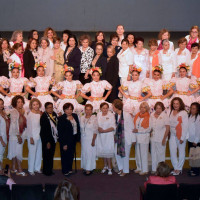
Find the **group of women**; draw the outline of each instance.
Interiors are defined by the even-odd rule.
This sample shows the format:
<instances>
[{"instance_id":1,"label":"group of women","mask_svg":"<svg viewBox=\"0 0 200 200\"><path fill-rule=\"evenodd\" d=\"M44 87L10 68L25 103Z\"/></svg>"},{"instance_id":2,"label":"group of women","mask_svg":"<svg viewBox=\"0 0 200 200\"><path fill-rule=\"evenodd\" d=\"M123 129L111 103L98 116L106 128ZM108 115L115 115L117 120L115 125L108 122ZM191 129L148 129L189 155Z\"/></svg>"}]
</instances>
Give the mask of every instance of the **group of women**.
<instances>
[{"instance_id":1,"label":"group of women","mask_svg":"<svg viewBox=\"0 0 200 200\"><path fill-rule=\"evenodd\" d=\"M71 173L76 144L80 139L81 134L82 158L81 165L87 175L91 174L92 170L96 168L96 157L104 157L104 166L102 173L112 174L112 165L116 161L120 176L126 175L129 171L129 158L131 145L135 144L137 172L144 176L148 171L148 158L149 144L151 140L152 174L156 171L157 164L165 159L165 150L167 138L169 137L171 159L174 169L173 174L177 175L181 173L185 158L185 147L187 139L191 143L190 147L199 145L200 137L198 132L199 120L200 63L199 44L199 26L193 26L190 31L190 35L178 41L179 48L174 51L174 46L170 40L170 34L168 30L162 29L159 34L159 40L152 39L148 42L150 50L144 49L144 38L136 37L130 32L125 38L123 25L118 25L115 33L110 36L110 43L105 42L105 34L101 31L96 33L95 41L91 42L90 35L81 35L79 43L74 35L69 30L62 31L63 43L52 28L47 28L39 42L38 33L35 29L30 32L28 43L23 42L23 35L21 31L14 31L10 42L3 37L0 42L0 82L1 128L0 146L1 164L6 144L9 136L8 153L8 158L12 160L12 171L24 176L21 166L23 146L24 139L28 138L29 156L29 172L32 176L36 172L40 172L42 153L43 155L43 174L52 175L53 157L57 140L60 142L61 160L64 175L68 175ZM194 169L190 173L195 176L198 170ZM179 160L177 156L177 148L179 152ZM49 126L48 132L44 127ZM18 163L18 170L15 169Z\"/></svg>"}]
</instances>

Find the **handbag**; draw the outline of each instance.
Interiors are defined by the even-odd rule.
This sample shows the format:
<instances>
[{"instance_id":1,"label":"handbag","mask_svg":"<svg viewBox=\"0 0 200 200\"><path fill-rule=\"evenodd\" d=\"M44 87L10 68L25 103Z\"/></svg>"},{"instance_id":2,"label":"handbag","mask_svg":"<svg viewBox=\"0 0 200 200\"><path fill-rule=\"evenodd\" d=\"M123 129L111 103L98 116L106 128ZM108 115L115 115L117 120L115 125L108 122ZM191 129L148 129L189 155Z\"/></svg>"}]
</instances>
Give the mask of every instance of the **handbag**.
<instances>
[{"instance_id":1,"label":"handbag","mask_svg":"<svg viewBox=\"0 0 200 200\"><path fill-rule=\"evenodd\" d=\"M193 147L191 149L190 147L189 156L189 165L192 167L200 167L200 147L195 147L197 148Z\"/></svg>"}]
</instances>

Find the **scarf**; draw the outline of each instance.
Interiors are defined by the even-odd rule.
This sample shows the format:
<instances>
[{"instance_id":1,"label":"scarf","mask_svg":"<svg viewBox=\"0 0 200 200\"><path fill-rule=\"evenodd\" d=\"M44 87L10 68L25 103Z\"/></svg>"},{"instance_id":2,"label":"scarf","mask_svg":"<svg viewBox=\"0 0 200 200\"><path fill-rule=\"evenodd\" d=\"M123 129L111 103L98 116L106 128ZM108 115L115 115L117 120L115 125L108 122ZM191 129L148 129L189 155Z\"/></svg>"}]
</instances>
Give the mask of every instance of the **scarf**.
<instances>
[{"instance_id":1,"label":"scarf","mask_svg":"<svg viewBox=\"0 0 200 200\"><path fill-rule=\"evenodd\" d=\"M19 126L19 133L21 136L27 126L27 121L24 115L19 113L19 120L18 118Z\"/></svg>"},{"instance_id":2,"label":"scarf","mask_svg":"<svg viewBox=\"0 0 200 200\"><path fill-rule=\"evenodd\" d=\"M158 59L159 50L156 50L153 55L152 63L152 67L158 66L159 64L159 57Z\"/></svg>"},{"instance_id":3,"label":"scarf","mask_svg":"<svg viewBox=\"0 0 200 200\"><path fill-rule=\"evenodd\" d=\"M150 115L148 112L146 112L143 114L142 115L139 111L139 113L137 113L134 119L134 125L136 128L136 122L138 118L138 117L143 118L143 120L141 124L141 126L145 129L147 129L149 127L149 123Z\"/></svg>"},{"instance_id":4,"label":"scarf","mask_svg":"<svg viewBox=\"0 0 200 200\"><path fill-rule=\"evenodd\" d=\"M161 40L159 45L158 46L157 50L162 50L163 48L162 44L162 40Z\"/></svg>"},{"instance_id":5,"label":"scarf","mask_svg":"<svg viewBox=\"0 0 200 200\"><path fill-rule=\"evenodd\" d=\"M123 111L122 111L119 121L117 119L118 114L115 115L116 122L117 128L116 126L115 142L117 145L117 155L122 156L120 157L125 157L125 142L124 127L124 122Z\"/></svg>"},{"instance_id":6,"label":"scarf","mask_svg":"<svg viewBox=\"0 0 200 200\"><path fill-rule=\"evenodd\" d=\"M194 43L196 43L198 38L194 39L194 40L193 42L191 37L186 47L190 52L191 50L191 45Z\"/></svg>"},{"instance_id":7,"label":"scarf","mask_svg":"<svg viewBox=\"0 0 200 200\"><path fill-rule=\"evenodd\" d=\"M192 76L193 74L196 78L200 78L200 54L199 52L197 59L194 61L192 69Z\"/></svg>"},{"instance_id":8,"label":"scarf","mask_svg":"<svg viewBox=\"0 0 200 200\"><path fill-rule=\"evenodd\" d=\"M19 58L21 62L22 67L21 68L21 77L24 77L25 73L23 59L23 54L19 54L15 53Z\"/></svg>"},{"instance_id":9,"label":"scarf","mask_svg":"<svg viewBox=\"0 0 200 200\"><path fill-rule=\"evenodd\" d=\"M179 141L181 139L182 133L182 124L181 126L182 122L182 118L180 115L177 120L178 121L178 125L176 127L176 135Z\"/></svg>"}]
</instances>

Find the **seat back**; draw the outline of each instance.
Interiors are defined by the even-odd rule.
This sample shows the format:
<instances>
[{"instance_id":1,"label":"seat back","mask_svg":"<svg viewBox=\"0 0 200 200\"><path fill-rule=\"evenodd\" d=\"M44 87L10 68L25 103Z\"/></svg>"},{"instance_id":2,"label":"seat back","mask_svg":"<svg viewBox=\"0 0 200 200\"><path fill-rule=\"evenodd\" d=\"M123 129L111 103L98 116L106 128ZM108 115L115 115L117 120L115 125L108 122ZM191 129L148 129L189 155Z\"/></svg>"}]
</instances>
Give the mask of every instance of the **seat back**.
<instances>
[{"instance_id":1,"label":"seat back","mask_svg":"<svg viewBox=\"0 0 200 200\"><path fill-rule=\"evenodd\" d=\"M3 200L11 200L11 192L8 185L0 185L0 199Z\"/></svg>"},{"instance_id":2,"label":"seat back","mask_svg":"<svg viewBox=\"0 0 200 200\"><path fill-rule=\"evenodd\" d=\"M192 200L199 200L200 198L200 184L185 184L183 183L179 185L178 194L179 199L181 200L185 199Z\"/></svg>"},{"instance_id":3,"label":"seat back","mask_svg":"<svg viewBox=\"0 0 200 200\"><path fill-rule=\"evenodd\" d=\"M43 192L43 188L42 184L23 185L19 185L15 184L17 185L13 185L12 190L12 200L37 200L35 199L39 200L43 200L44 195Z\"/></svg>"},{"instance_id":4,"label":"seat back","mask_svg":"<svg viewBox=\"0 0 200 200\"><path fill-rule=\"evenodd\" d=\"M55 184L45 184L45 195L44 199L47 200L53 200L54 198L54 194L57 187L57 185Z\"/></svg>"},{"instance_id":5,"label":"seat back","mask_svg":"<svg viewBox=\"0 0 200 200\"><path fill-rule=\"evenodd\" d=\"M162 185L151 184L147 184L146 192L145 196L145 200L176 200L177 198L177 186L176 184Z\"/></svg>"}]
</instances>

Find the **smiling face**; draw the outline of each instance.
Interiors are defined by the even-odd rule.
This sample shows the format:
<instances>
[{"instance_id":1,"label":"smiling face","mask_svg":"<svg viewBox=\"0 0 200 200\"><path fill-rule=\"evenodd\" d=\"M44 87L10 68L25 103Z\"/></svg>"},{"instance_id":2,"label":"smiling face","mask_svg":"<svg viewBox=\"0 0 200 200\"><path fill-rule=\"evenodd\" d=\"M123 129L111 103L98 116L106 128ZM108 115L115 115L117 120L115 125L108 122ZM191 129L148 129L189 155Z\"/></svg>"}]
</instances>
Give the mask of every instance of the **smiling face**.
<instances>
[{"instance_id":1,"label":"smiling face","mask_svg":"<svg viewBox=\"0 0 200 200\"><path fill-rule=\"evenodd\" d=\"M37 111L39 111L40 107L39 103L36 101L35 100L32 104L32 110Z\"/></svg>"},{"instance_id":2,"label":"smiling face","mask_svg":"<svg viewBox=\"0 0 200 200\"><path fill-rule=\"evenodd\" d=\"M132 77L133 81L135 81L139 80L139 73L137 71L133 71L132 73Z\"/></svg>"},{"instance_id":3,"label":"smiling face","mask_svg":"<svg viewBox=\"0 0 200 200\"><path fill-rule=\"evenodd\" d=\"M73 112L73 110L71 106L70 107L64 110L64 112L67 116L71 116Z\"/></svg>"},{"instance_id":4,"label":"smiling face","mask_svg":"<svg viewBox=\"0 0 200 200\"><path fill-rule=\"evenodd\" d=\"M129 48L127 47L129 47L127 42L125 41L123 42L122 42L121 46L124 51L127 49Z\"/></svg>"},{"instance_id":5,"label":"smiling face","mask_svg":"<svg viewBox=\"0 0 200 200\"><path fill-rule=\"evenodd\" d=\"M32 50L36 49L37 45L36 41L35 40L31 40L33 41L30 43L30 46L31 50Z\"/></svg>"},{"instance_id":6,"label":"smiling face","mask_svg":"<svg viewBox=\"0 0 200 200\"><path fill-rule=\"evenodd\" d=\"M24 104L22 100L20 99L18 99L17 102L16 108L18 109L22 109Z\"/></svg>"},{"instance_id":7,"label":"smiling face","mask_svg":"<svg viewBox=\"0 0 200 200\"><path fill-rule=\"evenodd\" d=\"M133 44L134 42L134 36L132 35L128 35L127 40L128 38L129 44Z\"/></svg>"},{"instance_id":8,"label":"smiling face","mask_svg":"<svg viewBox=\"0 0 200 200\"><path fill-rule=\"evenodd\" d=\"M153 79L156 81L160 79L161 79L161 73L157 71L154 71L153 74Z\"/></svg>"},{"instance_id":9,"label":"smiling face","mask_svg":"<svg viewBox=\"0 0 200 200\"><path fill-rule=\"evenodd\" d=\"M155 110L156 114L160 115L162 112L163 111L161 106L159 105L157 105Z\"/></svg>"},{"instance_id":10,"label":"smiling face","mask_svg":"<svg viewBox=\"0 0 200 200\"><path fill-rule=\"evenodd\" d=\"M137 48L139 49L143 49L144 43L142 41L138 41L136 45Z\"/></svg>"},{"instance_id":11,"label":"smiling face","mask_svg":"<svg viewBox=\"0 0 200 200\"><path fill-rule=\"evenodd\" d=\"M89 43L88 39L84 39L81 43L82 43L83 48L88 48L89 44Z\"/></svg>"},{"instance_id":12,"label":"smiling face","mask_svg":"<svg viewBox=\"0 0 200 200\"><path fill-rule=\"evenodd\" d=\"M54 44L54 48L57 49L61 48L60 47L60 41L57 40Z\"/></svg>"},{"instance_id":13,"label":"smiling face","mask_svg":"<svg viewBox=\"0 0 200 200\"><path fill-rule=\"evenodd\" d=\"M15 51L15 53L20 54L22 54L23 50L21 45L20 47L18 47Z\"/></svg>"},{"instance_id":14,"label":"smiling face","mask_svg":"<svg viewBox=\"0 0 200 200\"><path fill-rule=\"evenodd\" d=\"M100 80L100 76L99 72L95 71L92 73L92 77L93 81L98 82Z\"/></svg>"},{"instance_id":15,"label":"smiling face","mask_svg":"<svg viewBox=\"0 0 200 200\"><path fill-rule=\"evenodd\" d=\"M17 34L16 41L17 43L21 43L23 41L23 37L22 33L18 33L20 34Z\"/></svg>"},{"instance_id":16,"label":"smiling face","mask_svg":"<svg viewBox=\"0 0 200 200\"><path fill-rule=\"evenodd\" d=\"M190 111L193 116L197 114L198 112L197 106L196 105L192 105L190 109Z\"/></svg>"},{"instance_id":17,"label":"smiling face","mask_svg":"<svg viewBox=\"0 0 200 200\"><path fill-rule=\"evenodd\" d=\"M52 40L53 38L53 31L51 30L50 29L47 33L47 35L48 39Z\"/></svg>"},{"instance_id":18,"label":"smiling face","mask_svg":"<svg viewBox=\"0 0 200 200\"><path fill-rule=\"evenodd\" d=\"M89 107L85 107L85 112L86 116L91 116L93 111L93 109L92 108L88 106Z\"/></svg>"},{"instance_id":19,"label":"smiling face","mask_svg":"<svg viewBox=\"0 0 200 200\"><path fill-rule=\"evenodd\" d=\"M102 32L101 31L97 37L97 42L102 42L102 41L104 38L104 36Z\"/></svg>"},{"instance_id":20,"label":"smiling face","mask_svg":"<svg viewBox=\"0 0 200 200\"><path fill-rule=\"evenodd\" d=\"M41 46L44 50L45 49L48 47L48 42L46 40L42 40L41 42Z\"/></svg>"},{"instance_id":21,"label":"smiling face","mask_svg":"<svg viewBox=\"0 0 200 200\"><path fill-rule=\"evenodd\" d=\"M197 38L199 33L198 34L198 30L194 28L194 29L191 30L190 35L193 39Z\"/></svg>"},{"instance_id":22,"label":"smiling face","mask_svg":"<svg viewBox=\"0 0 200 200\"><path fill-rule=\"evenodd\" d=\"M39 36L37 31L34 31L32 37L37 40L38 40Z\"/></svg>"},{"instance_id":23,"label":"smiling face","mask_svg":"<svg viewBox=\"0 0 200 200\"><path fill-rule=\"evenodd\" d=\"M111 58L114 54L111 48L107 48L107 54L108 58Z\"/></svg>"},{"instance_id":24,"label":"smiling face","mask_svg":"<svg viewBox=\"0 0 200 200\"><path fill-rule=\"evenodd\" d=\"M168 41L169 37L169 33L167 32L165 32L162 36L161 40L162 39L163 40L167 39Z\"/></svg>"},{"instance_id":25,"label":"smiling face","mask_svg":"<svg viewBox=\"0 0 200 200\"><path fill-rule=\"evenodd\" d=\"M197 54L199 50L197 46L191 48L191 53L193 54Z\"/></svg>"},{"instance_id":26,"label":"smiling face","mask_svg":"<svg viewBox=\"0 0 200 200\"><path fill-rule=\"evenodd\" d=\"M72 81L73 75L71 72L66 72L65 75L65 79L70 82Z\"/></svg>"},{"instance_id":27,"label":"smiling face","mask_svg":"<svg viewBox=\"0 0 200 200\"><path fill-rule=\"evenodd\" d=\"M140 108L140 113L145 114L143 113L147 112L146 106L145 105L141 105Z\"/></svg>"},{"instance_id":28,"label":"smiling face","mask_svg":"<svg viewBox=\"0 0 200 200\"><path fill-rule=\"evenodd\" d=\"M124 33L124 27L120 25L119 25L116 30L117 34L119 35L123 35Z\"/></svg>"},{"instance_id":29,"label":"smiling face","mask_svg":"<svg viewBox=\"0 0 200 200\"><path fill-rule=\"evenodd\" d=\"M112 37L111 44L114 48L115 47L117 46L119 41L117 37L113 38Z\"/></svg>"},{"instance_id":30,"label":"smiling face","mask_svg":"<svg viewBox=\"0 0 200 200\"><path fill-rule=\"evenodd\" d=\"M15 68L13 69L12 69L11 73L13 78L17 79L19 76L19 69Z\"/></svg>"},{"instance_id":31,"label":"smiling face","mask_svg":"<svg viewBox=\"0 0 200 200\"><path fill-rule=\"evenodd\" d=\"M104 105L101 109L101 111L103 115L107 115L109 109L108 105Z\"/></svg>"},{"instance_id":32,"label":"smiling face","mask_svg":"<svg viewBox=\"0 0 200 200\"><path fill-rule=\"evenodd\" d=\"M2 47L1 45L2 49L3 50L7 50L8 48L8 44L6 40L5 39L2 43Z\"/></svg>"},{"instance_id":33,"label":"smiling face","mask_svg":"<svg viewBox=\"0 0 200 200\"><path fill-rule=\"evenodd\" d=\"M46 74L45 73L44 67L38 67L37 70L37 76L42 77Z\"/></svg>"},{"instance_id":34,"label":"smiling face","mask_svg":"<svg viewBox=\"0 0 200 200\"><path fill-rule=\"evenodd\" d=\"M158 47L159 46L151 45L150 48L151 51L156 51Z\"/></svg>"},{"instance_id":35,"label":"smiling face","mask_svg":"<svg viewBox=\"0 0 200 200\"><path fill-rule=\"evenodd\" d=\"M179 111L180 107L180 104L178 100L174 100L173 105L174 110Z\"/></svg>"},{"instance_id":36,"label":"smiling face","mask_svg":"<svg viewBox=\"0 0 200 200\"><path fill-rule=\"evenodd\" d=\"M75 47L75 45L76 43L74 38L70 38L69 41L69 46L71 47Z\"/></svg>"},{"instance_id":37,"label":"smiling face","mask_svg":"<svg viewBox=\"0 0 200 200\"><path fill-rule=\"evenodd\" d=\"M63 42L66 43L67 43L68 38L69 38L68 34L65 34L64 32L62 39L63 37Z\"/></svg>"},{"instance_id":38,"label":"smiling face","mask_svg":"<svg viewBox=\"0 0 200 200\"><path fill-rule=\"evenodd\" d=\"M179 71L179 76L182 78L186 77L187 73L187 70L184 68L180 68Z\"/></svg>"},{"instance_id":39,"label":"smiling face","mask_svg":"<svg viewBox=\"0 0 200 200\"><path fill-rule=\"evenodd\" d=\"M165 41L163 44L163 49L165 50L169 50L170 45L169 42L170 41Z\"/></svg>"},{"instance_id":40,"label":"smiling face","mask_svg":"<svg viewBox=\"0 0 200 200\"><path fill-rule=\"evenodd\" d=\"M103 47L101 45L97 45L95 50L97 55L101 55L103 52Z\"/></svg>"}]
</instances>

